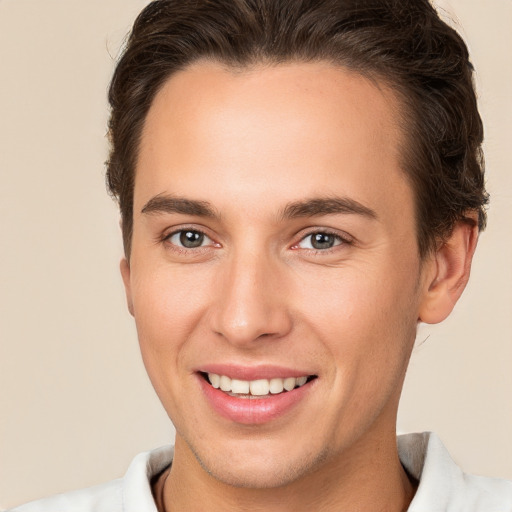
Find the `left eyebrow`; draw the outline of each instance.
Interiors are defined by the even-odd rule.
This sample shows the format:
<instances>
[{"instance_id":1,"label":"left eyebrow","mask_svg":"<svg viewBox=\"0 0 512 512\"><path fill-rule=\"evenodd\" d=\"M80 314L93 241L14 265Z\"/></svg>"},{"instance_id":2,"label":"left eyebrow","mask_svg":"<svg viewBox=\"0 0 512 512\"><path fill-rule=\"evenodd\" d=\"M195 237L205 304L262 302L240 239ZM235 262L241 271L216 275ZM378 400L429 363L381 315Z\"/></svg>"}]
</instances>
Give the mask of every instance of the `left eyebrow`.
<instances>
[{"instance_id":1,"label":"left eyebrow","mask_svg":"<svg viewBox=\"0 0 512 512\"><path fill-rule=\"evenodd\" d=\"M218 216L211 204L205 201L200 201L179 197L167 195L157 195L149 200L144 206L140 212L144 214L152 214L173 213L213 218Z\"/></svg>"},{"instance_id":2,"label":"left eyebrow","mask_svg":"<svg viewBox=\"0 0 512 512\"><path fill-rule=\"evenodd\" d=\"M307 200L294 202L290 203L283 208L281 215L283 219L289 219L303 217L310 217L326 215L343 214L354 214L359 215L373 219L377 219L378 217L375 211L368 207L352 199L344 197L328 197L324 198L312 198Z\"/></svg>"}]
</instances>

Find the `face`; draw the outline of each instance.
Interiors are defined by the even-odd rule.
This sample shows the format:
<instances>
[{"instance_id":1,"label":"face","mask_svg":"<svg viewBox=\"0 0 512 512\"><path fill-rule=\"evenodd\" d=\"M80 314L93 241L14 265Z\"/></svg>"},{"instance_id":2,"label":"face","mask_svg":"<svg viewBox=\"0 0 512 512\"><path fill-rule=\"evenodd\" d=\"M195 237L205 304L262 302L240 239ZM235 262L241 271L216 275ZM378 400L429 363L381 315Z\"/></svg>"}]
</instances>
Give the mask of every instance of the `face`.
<instances>
[{"instance_id":1,"label":"face","mask_svg":"<svg viewBox=\"0 0 512 512\"><path fill-rule=\"evenodd\" d=\"M261 487L283 485L328 465L347 463L355 452L386 436L394 437L397 404L416 329L425 283L417 249L412 191L399 166L400 133L396 119L398 104L392 93L351 72L322 63L291 64L234 72L212 63L200 63L174 75L157 95L146 118L136 173L132 256L122 267L130 309L135 317L143 359L154 386L177 431L177 455L223 482L234 485Z\"/></svg>"}]
</instances>

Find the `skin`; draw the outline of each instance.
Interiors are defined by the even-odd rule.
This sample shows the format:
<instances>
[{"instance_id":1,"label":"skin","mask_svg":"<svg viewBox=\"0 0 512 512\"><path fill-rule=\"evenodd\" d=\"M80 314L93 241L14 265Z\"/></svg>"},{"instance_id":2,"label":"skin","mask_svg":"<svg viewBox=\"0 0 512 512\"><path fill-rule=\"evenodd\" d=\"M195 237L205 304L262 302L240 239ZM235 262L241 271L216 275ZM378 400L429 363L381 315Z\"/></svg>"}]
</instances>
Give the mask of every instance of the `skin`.
<instances>
[{"instance_id":1,"label":"skin","mask_svg":"<svg viewBox=\"0 0 512 512\"><path fill-rule=\"evenodd\" d=\"M157 393L177 430L173 466L156 482L155 493L160 510L307 510L406 511L415 490L398 461L395 437L398 402L419 319L437 323L449 314L466 283L477 237L476 229L462 223L456 226L449 240L422 262L417 251L413 193L400 166L400 146L404 141L395 115L400 106L391 91L342 68L323 63L289 63L234 72L216 63L200 62L172 76L154 99L143 130L136 174L132 253L121 265L130 310L135 318L144 362ZM292 368L316 377L299 403L284 415L260 425L240 425L213 412L200 387L197 370L210 363L228 363L250 366L269 364ZM364 211L310 209L299 216L290 214L291 203L336 198L362 206ZM169 197L208 203L210 216L196 209L185 213L169 206ZM180 247L179 229L205 233L202 246L195 248ZM312 233L328 233L335 245L327 249L312 249Z\"/></svg>"}]
</instances>

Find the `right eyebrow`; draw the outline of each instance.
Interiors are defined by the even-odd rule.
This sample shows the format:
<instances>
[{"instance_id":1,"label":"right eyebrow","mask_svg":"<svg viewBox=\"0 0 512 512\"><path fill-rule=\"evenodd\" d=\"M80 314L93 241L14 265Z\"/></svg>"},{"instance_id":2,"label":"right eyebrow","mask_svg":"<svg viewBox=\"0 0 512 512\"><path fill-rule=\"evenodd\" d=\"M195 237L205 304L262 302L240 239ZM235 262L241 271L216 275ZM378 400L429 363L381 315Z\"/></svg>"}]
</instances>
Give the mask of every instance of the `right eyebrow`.
<instances>
[{"instance_id":1,"label":"right eyebrow","mask_svg":"<svg viewBox=\"0 0 512 512\"><path fill-rule=\"evenodd\" d=\"M354 214L373 219L377 219L378 217L375 211L359 202L353 199L346 197L317 197L287 204L282 213L282 218L289 218L312 217L318 216L344 214Z\"/></svg>"},{"instance_id":2,"label":"right eyebrow","mask_svg":"<svg viewBox=\"0 0 512 512\"><path fill-rule=\"evenodd\" d=\"M174 213L204 217L214 218L219 216L215 211L211 204L206 201L201 201L168 195L159 194L148 201L144 206L140 212L144 214L155 214Z\"/></svg>"}]
</instances>

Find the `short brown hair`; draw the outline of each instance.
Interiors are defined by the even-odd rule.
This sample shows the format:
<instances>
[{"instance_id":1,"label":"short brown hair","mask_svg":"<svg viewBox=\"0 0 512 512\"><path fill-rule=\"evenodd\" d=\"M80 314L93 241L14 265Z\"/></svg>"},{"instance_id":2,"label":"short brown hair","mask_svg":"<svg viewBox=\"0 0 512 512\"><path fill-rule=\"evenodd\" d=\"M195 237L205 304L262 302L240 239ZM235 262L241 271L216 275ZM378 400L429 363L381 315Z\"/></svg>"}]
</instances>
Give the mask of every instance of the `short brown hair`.
<instances>
[{"instance_id":1,"label":"short brown hair","mask_svg":"<svg viewBox=\"0 0 512 512\"><path fill-rule=\"evenodd\" d=\"M260 62L279 64L291 61L327 61L350 69L377 80L382 80L395 90L402 105L407 144L402 150L402 168L410 180L415 196L417 233L419 252L423 257L449 234L456 222L476 216L481 230L486 222L485 206L488 200L484 185L482 148L483 126L478 112L473 80L473 71L466 46L458 33L441 20L428 0L158 0L150 3L137 18L110 85L109 98L111 109L109 128L111 150L107 171L107 186L120 205L125 253L129 258L133 220L133 200L135 171L142 129L148 111L157 92L172 74L201 59L211 59L235 68L247 67Z\"/></svg>"}]
</instances>

